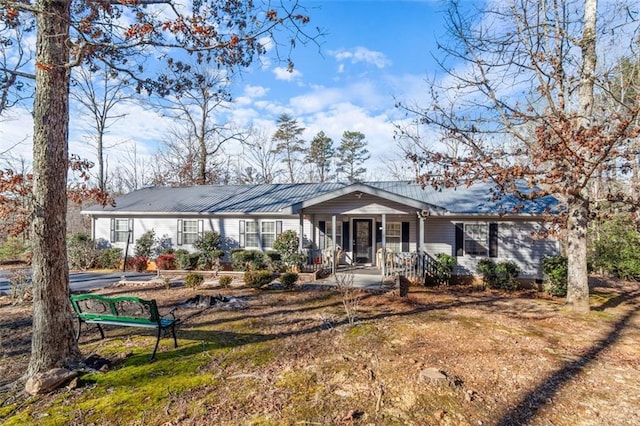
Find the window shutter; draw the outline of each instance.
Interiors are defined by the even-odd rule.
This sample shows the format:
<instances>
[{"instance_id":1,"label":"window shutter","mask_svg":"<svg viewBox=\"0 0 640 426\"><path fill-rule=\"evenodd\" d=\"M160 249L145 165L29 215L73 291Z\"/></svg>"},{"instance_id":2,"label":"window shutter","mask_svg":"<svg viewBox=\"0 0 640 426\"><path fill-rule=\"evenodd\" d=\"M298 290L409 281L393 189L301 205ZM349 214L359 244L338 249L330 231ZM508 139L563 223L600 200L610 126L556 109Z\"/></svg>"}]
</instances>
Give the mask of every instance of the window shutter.
<instances>
[{"instance_id":1,"label":"window shutter","mask_svg":"<svg viewBox=\"0 0 640 426\"><path fill-rule=\"evenodd\" d=\"M133 225L134 223L133 219L129 219L128 225L129 237L129 243L133 243L134 239L134 232Z\"/></svg>"},{"instance_id":2,"label":"window shutter","mask_svg":"<svg viewBox=\"0 0 640 426\"><path fill-rule=\"evenodd\" d=\"M489 257L498 257L498 223L489 223Z\"/></svg>"},{"instance_id":3,"label":"window shutter","mask_svg":"<svg viewBox=\"0 0 640 426\"><path fill-rule=\"evenodd\" d=\"M239 247L244 249L245 245L245 220L240 220L239 223Z\"/></svg>"},{"instance_id":4,"label":"window shutter","mask_svg":"<svg viewBox=\"0 0 640 426\"><path fill-rule=\"evenodd\" d=\"M112 243L116 241L115 228L115 218L111 218L110 221L110 242L112 242Z\"/></svg>"},{"instance_id":5,"label":"window shutter","mask_svg":"<svg viewBox=\"0 0 640 426\"><path fill-rule=\"evenodd\" d=\"M455 223L455 256L464 256L464 223Z\"/></svg>"},{"instance_id":6,"label":"window shutter","mask_svg":"<svg viewBox=\"0 0 640 426\"><path fill-rule=\"evenodd\" d=\"M276 226L276 237L282 233L283 227L283 221L276 221L275 228Z\"/></svg>"},{"instance_id":7,"label":"window shutter","mask_svg":"<svg viewBox=\"0 0 640 426\"><path fill-rule=\"evenodd\" d=\"M342 230L342 235L343 245L342 243L343 250L347 251L351 251L349 234L350 230L350 224L348 221L344 222L343 221Z\"/></svg>"},{"instance_id":8,"label":"window shutter","mask_svg":"<svg viewBox=\"0 0 640 426\"><path fill-rule=\"evenodd\" d=\"M319 249L324 249L325 247L325 242L326 222L324 221L320 221L318 222L319 236L318 245Z\"/></svg>"},{"instance_id":9,"label":"window shutter","mask_svg":"<svg viewBox=\"0 0 640 426\"><path fill-rule=\"evenodd\" d=\"M375 233L376 243L381 245L382 241L382 223L380 222L375 222Z\"/></svg>"},{"instance_id":10,"label":"window shutter","mask_svg":"<svg viewBox=\"0 0 640 426\"><path fill-rule=\"evenodd\" d=\"M177 222L177 245L179 245L179 246L183 244L183 221L182 219L178 219Z\"/></svg>"},{"instance_id":11,"label":"window shutter","mask_svg":"<svg viewBox=\"0 0 640 426\"><path fill-rule=\"evenodd\" d=\"M402 248L402 252L409 252L409 243L410 223L408 222L402 222L401 235Z\"/></svg>"},{"instance_id":12,"label":"window shutter","mask_svg":"<svg viewBox=\"0 0 640 426\"><path fill-rule=\"evenodd\" d=\"M201 239L203 237L204 231L204 220L199 220L198 223L198 235Z\"/></svg>"}]
</instances>

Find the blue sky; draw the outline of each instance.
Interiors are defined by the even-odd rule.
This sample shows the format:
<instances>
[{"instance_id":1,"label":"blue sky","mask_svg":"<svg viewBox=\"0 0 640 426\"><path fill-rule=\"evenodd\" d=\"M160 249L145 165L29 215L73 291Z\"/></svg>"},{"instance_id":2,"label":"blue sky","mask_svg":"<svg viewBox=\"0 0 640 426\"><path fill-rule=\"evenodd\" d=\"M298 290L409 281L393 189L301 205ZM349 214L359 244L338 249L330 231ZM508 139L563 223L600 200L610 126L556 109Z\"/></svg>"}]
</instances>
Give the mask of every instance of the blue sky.
<instances>
[{"instance_id":1,"label":"blue sky","mask_svg":"<svg viewBox=\"0 0 640 426\"><path fill-rule=\"evenodd\" d=\"M337 1L300 0L311 18L309 27L319 27L327 34L316 44L300 45L293 51L294 73L283 72L284 65L268 59L261 66L255 65L234 82L231 93L236 101L226 116L240 126L254 125L272 135L278 115L286 112L295 118L307 129L304 138L309 141L320 129L333 138L336 145L345 129L364 132L372 157L367 166L369 172L368 179L385 178L381 161L394 154L393 121L400 120L402 115L394 106L395 99L410 101L423 99L422 104L427 104L425 78L438 70L432 54L436 52L436 39L444 35L443 1ZM171 122L163 118L139 101L122 107L128 115L110 127L107 139L117 145L108 152L112 166L135 145L139 156L151 158L160 142ZM30 158L31 123L28 110L17 109L11 112L10 120L0 121L0 153L13 141L26 137L27 142L11 151L14 155ZM78 114L72 114L70 134L70 151L91 159L94 151L84 142L87 127Z\"/></svg>"}]
</instances>

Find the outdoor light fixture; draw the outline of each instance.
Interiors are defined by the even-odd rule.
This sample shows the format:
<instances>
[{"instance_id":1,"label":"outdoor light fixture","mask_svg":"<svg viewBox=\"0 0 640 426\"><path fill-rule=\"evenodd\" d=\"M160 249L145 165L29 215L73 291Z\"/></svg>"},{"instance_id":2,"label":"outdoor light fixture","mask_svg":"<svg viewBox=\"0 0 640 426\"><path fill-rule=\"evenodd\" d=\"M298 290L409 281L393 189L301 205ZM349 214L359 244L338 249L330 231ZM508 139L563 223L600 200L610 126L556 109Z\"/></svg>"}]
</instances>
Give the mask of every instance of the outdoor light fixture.
<instances>
[{"instance_id":1,"label":"outdoor light fixture","mask_svg":"<svg viewBox=\"0 0 640 426\"><path fill-rule=\"evenodd\" d=\"M361 199L363 195L363 193L358 191L359 192L355 192L355 194L356 198Z\"/></svg>"}]
</instances>

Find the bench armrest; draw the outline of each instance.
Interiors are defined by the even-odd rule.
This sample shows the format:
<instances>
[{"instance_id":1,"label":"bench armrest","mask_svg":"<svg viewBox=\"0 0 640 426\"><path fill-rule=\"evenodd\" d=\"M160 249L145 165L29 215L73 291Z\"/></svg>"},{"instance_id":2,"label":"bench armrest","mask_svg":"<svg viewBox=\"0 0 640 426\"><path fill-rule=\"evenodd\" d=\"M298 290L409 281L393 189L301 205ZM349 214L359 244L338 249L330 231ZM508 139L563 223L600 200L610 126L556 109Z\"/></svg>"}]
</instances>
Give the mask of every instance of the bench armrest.
<instances>
[{"instance_id":1,"label":"bench armrest","mask_svg":"<svg viewBox=\"0 0 640 426\"><path fill-rule=\"evenodd\" d=\"M170 315L175 321L176 318L174 313L178 308L179 307L175 306L169 310L166 314L161 316L161 318L162 318L166 317Z\"/></svg>"}]
</instances>

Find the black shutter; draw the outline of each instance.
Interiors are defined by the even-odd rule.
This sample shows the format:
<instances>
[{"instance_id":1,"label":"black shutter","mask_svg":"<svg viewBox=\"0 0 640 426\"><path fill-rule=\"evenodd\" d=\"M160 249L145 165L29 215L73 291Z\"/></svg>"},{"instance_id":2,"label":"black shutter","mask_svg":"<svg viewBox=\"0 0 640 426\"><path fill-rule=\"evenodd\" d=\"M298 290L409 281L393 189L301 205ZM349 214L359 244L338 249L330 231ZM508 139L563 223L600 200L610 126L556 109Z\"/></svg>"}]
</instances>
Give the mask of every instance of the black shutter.
<instances>
[{"instance_id":1,"label":"black shutter","mask_svg":"<svg viewBox=\"0 0 640 426\"><path fill-rule=\"evenodd\" d=\"M402 222L401 235L402 248L402 252L409 252L409 243L410 223L408 222Z\"/></svg>"},{"instance_id":2,"label":"black shutter","mask_svg":"<svg viewBox=\"0 0 640 426\"><path fill-rule=\"evenodd\" d=\"M240 220L239 223L239 247L244 249L245 245L245 220Z\"/></svg>"},{"instance_id":3,"label":"black shutter","mask_svg":"<svg viewBox=\"0 0 640 426\"><path fill-rule=\"evenodd\" d=\"M464 223L456 223L455 226L455 256L464 256Z\"/></svg>"},{"instance_id":4,"label":"black shutter","mask_svg":"<svg viewBox=\"0 0 640 426\"><path fill-rule=\"evenodd\" d=\"M115 227L115 220L116 219L112 218L110 220L110 242L116 242Z\"/></svg>"},{"instance_id":5,"label":"black shutter","mask_svg":"<svg viewBox=\"0 0 640 426\"><path fill-rule=\"evenodd\" d=\"M347 251L351 251L349 234L350 230L350 225L348 221L342 223L342 244L343 250Z\"/></svg>"},{"instance_id":6,"label":"black shutter","mask_svg":"<svg viewBox=\"0 0 640 426\"><path fill-rule=\"evenodd\" d=\"M177 222L177 245L179 245L179 246L183 244L183 221L182 219L178 219Z\"/></svg>"},{"instance_id":7,"label":"black shutter","mask_svg":"<svg viewBox=\"0 0 640 426\"><path fill-rule=\"evenodd\" d=\"M489 257L498 257L498 223L489 223Z\"/></svg>"},{"instance_id":8,"label":"black shutter","mask_svg":"<svg viewBox=\"0 0 640 426\"><path fill-rule=\"evenodd\" d=\"M202 239L204 232L204 220L198 220L198 239Z\"/></svg>"},{"instance_id":9,"label":"black shutter","mask_svg":"<svg viewBox=\"0 0 640 426\"><path fill-rule=\"evenodd\" d=\"M380 222L375 222L375 227L376 243L381 245L380 246L381 248L382 244L382 223Z\"/></svg>"},{"instance_id":10,"label":"black shutter","mask_svg":"<svg viewBox=\"0 0 640 426\"><path fill-rule=\"evenodd\" d=\"M283 227L283 221L276 221L275 226L276 237L282 233Z\"/></svg>"},{"instance_id":11,"label":"black shutter","mask_svg":"<svg viewBox=\"0 0 640 426\"><path fill-rule=\"evenodd\" d=\"M323 249L325 249L325 242L326 222L324 221L319 221L318 224L319 235L318 244L318 248L322 250Z\"/></svg>"}]
</instances>

